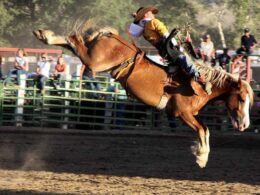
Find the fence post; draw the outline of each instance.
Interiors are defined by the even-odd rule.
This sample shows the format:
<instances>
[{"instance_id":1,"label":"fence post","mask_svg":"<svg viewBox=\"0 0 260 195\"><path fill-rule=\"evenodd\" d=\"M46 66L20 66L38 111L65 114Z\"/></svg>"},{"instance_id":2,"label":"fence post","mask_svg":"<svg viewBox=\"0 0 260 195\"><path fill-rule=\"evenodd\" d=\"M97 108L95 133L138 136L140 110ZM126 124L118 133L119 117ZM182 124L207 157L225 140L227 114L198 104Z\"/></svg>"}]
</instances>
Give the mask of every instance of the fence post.
<instances>
[{"instance_id":1,"label":"fence post","mask_svg":"<svg viewBox=\"0 0 260 195\"><path fill-rule=\"evenodd\" d=\"M64 124L62 125L62 129L68 129L68 123L67 123L69 118L68 117L68 116L70 112L69 105L70 105L70 101L66 100L64 100L64 108L65 106L64 113ZM68 90L70 89L70 82L71 78L69 75L65 77L65 88L64 86L65 90L64 95L65 98L69 98L69 94L70 94Z\"/></svg>"},{"instance_id":2,"label":"fence post","mask_svg":"<svg viewBox=\"0 0 260 195\"><path fill-rule=\"evenodd\" d=\"M246 81L250 83L251 79L251 60L250 56L247 56L246 61L246 75L247 73L246 77Z\"/></svg>"},{"instance_id":3,"label":"fence post","mask_svg":"<svg viewBox=\"0 0 260 195\"><path fill-rule=\"evenodd\" d=\"M4 125L3 124L3 104L4 90L3 91L4 87L3 83L4 82L0 81L0 114L1 112L0 119L0 126Z\"/></svg>"},{"instance_id":4,"label":"fence post","mask_svg":"<svg viewBox=\"0 0 260 195\"><path fill-rule=\"evenodd\" d=\"M21 74L19 80L20 78L20 82L19 87L17 91L17 97L15 113L16 119L16 125L17 127L21 127L23 124L22 119L23 121L23 113L24 99L26 83L26 76L25 74Z\"/></svg>"}]
</instances>

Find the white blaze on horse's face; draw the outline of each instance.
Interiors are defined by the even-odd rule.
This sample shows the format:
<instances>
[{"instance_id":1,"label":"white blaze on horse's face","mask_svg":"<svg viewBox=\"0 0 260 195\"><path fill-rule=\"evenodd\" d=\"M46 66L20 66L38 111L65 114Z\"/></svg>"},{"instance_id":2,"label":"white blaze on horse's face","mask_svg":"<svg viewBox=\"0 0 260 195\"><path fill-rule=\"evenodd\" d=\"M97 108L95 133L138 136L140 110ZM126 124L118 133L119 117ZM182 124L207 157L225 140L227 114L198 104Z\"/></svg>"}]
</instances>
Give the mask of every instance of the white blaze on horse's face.
<instances>
[{"instance_id":1,"label":"white blaze on horse's face","mask_svg":"<svg viewBox=\"0 0 260 195\"><path fill-rule=\"evenodd\" d=\"M229 104L229 112L231 119L233 127L239 130L239 131L243 131L248 128L250 124L249 113L250 103L250 99L249 94L246 94L242 101L241 98L238 94L230 98L231 104Z\"/></svg>"},{"instance_id":2,"label":"white blaze on horse's face","mask_svg":"<svg viewBox=\"0 0 260 195\"><path fill-rule=\"evenodd\" d=\"M250 107L250 99L248 94L246 97L246 99L244 107L245 119L244 123L245 121L245 129L249 127L250 123L249 113Z\"/></svg>"}]
</instances>

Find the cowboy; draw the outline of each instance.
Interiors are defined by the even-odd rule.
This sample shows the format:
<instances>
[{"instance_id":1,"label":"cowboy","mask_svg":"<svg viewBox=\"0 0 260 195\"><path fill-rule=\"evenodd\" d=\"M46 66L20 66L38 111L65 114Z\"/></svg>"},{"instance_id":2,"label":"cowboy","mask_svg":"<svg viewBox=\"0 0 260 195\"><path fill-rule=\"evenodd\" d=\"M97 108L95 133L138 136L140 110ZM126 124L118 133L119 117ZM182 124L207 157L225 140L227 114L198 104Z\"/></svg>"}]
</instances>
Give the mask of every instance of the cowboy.
<instances>
[{"instance_id":1,"label":"cowboy","mask_svg":"<svg viewBox=\"0 0 260 195\"><path fill-rule=\"evenodd\" d=\"M156 47L160 54L162 53L165 46L164 43L168 36L169 36L169 32L167 28L164 23L159 20L155 18L155 16L158 12L157 8L150 6L152 7L142 7L138 9L136 13L133 13L134 21L130 26L129 31L130 34L135 37L139 37L139 36L143 35L144 38L154 46ZM176 39L174 38L173 37L171 41L175 47L177 55L176 55L175 59L170 58L173 63L173 61L180 65L183 70L193 79L197 81L204 82L205 78L201 75L200 75L194 64L191 63L191 62L181 51L177 50L177 47L180 48ZM190 37L189 40L187 41L190 41Z\"/></svg>"}]
</instances>

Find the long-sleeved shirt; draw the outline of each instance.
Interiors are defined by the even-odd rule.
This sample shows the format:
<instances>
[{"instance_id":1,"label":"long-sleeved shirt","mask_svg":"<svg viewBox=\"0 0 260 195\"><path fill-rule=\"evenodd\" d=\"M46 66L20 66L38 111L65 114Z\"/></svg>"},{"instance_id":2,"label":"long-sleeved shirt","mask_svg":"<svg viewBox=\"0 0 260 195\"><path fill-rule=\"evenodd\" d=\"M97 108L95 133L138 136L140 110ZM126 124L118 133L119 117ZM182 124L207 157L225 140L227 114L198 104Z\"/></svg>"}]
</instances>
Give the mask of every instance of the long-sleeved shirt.
<instances>
[{"instance_id":1,"label":"long-sleeved shirt","mask_svg":"<svg viewBox=\"0 0 260 195\"><path fill-rule=\"evenodd\" d=\"M156 19L151 19L153 20L146 21L144 28L144 32L143 33L144 38L152 44L152 45L157 46L158 43L162 40L166 33L167 34L169 32L166 26L160 20Z\"/></svg>"}]
</instances>

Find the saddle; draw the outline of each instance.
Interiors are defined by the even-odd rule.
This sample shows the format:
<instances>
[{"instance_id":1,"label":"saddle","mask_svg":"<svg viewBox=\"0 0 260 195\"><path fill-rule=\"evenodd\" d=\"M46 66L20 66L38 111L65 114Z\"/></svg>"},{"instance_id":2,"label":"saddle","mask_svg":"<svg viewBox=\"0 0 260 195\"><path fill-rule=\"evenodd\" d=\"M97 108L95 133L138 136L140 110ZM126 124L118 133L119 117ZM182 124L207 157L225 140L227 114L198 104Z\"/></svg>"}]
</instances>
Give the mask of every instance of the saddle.
<instances>
[{"instance_id":1,"label":"saddle","mask_svg":"<svg viewBox=\"0 0 260 195\"><path fill-rule=\"evenodd\" d=\"M177 34L180 31L176 28L172 30L170 34L167 38L165 42L163 52L164 52L164 56L170 58L171 61L172 59L172 62L175 62L178 57L181 53L176 47L177 46L174 46L172 42L172 38L174 38ZM199 58L196 53L192 44L190 43L192 42L183 42L182 45L187 53L193 57L193 58L198 59L200 59Z\"/></svg>"},{"instance_id":2,"label":"saddle","mask_svg":"<svg viewBox=\"0 0 260 195\"><path fill-rule=\"evenodd\" d=\"M178 58L181 53L176 47L177 46L174 46L171 40L175 37L178 32L178 30L177 29L173 29L170 34L167 38L165 42L163 50L164 57L166 57L170 61L174 63Z\"/></svg>"}]
</instances>

